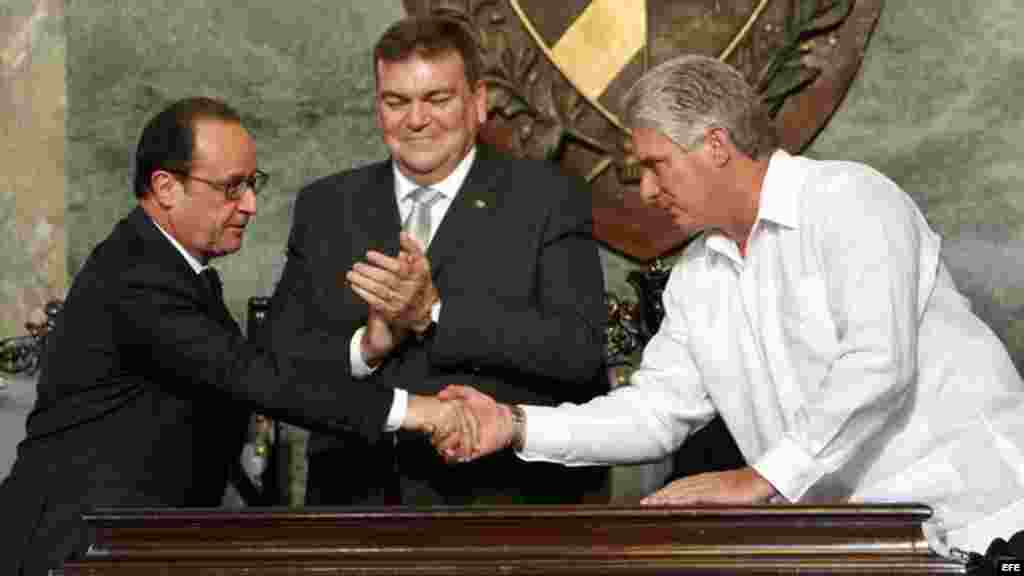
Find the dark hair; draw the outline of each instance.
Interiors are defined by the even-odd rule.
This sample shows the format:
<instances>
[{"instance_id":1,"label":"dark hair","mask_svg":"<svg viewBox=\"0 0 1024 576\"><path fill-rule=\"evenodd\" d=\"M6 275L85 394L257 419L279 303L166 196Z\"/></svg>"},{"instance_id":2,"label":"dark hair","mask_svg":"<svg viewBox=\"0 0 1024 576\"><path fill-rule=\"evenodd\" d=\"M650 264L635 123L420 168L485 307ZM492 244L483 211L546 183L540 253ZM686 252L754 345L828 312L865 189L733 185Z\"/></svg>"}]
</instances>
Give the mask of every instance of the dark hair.
<instances>
[{"instance_id":1,"label":"dark hair","mask_svg":"<svg viewBox=\"0 0 1024 576\"><path fill-rule=\"evenodd\" d=\"M460 55L464 64L465 77L473 90L482 75L482 65L476 38L468 25L449 17L436 15L411 17L400 20L388 28L378 41L374 49L374 70L376 75L378 61L392 62L403 61L415 55L428 60L453 53Z\"/></svg>"},{"instance_id":2,"label":"dark hair","mask_svg":"<svg viewBox=\"0 0 1024 576\"><path fill-rule=\"evenodd\" d=\"M150 120L143 130L137 148L135 160L134 189L136 198L141 198L149 191L152 174L158 170L188 170L193 158L195 126L199 120L210 119L241 123L240 115L225 103L211 98L195 97L176 101Z\"/></svg>"}]
</instances>

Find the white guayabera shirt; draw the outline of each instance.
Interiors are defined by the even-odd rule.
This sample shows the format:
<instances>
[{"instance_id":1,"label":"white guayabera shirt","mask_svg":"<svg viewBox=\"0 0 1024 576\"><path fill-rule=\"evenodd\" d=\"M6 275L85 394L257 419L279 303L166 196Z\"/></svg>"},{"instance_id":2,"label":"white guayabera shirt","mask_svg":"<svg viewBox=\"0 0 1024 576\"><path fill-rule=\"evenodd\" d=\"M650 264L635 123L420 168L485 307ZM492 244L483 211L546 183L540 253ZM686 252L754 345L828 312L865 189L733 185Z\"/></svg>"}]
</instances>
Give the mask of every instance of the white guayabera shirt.
<instances>
[{"instance_id":1,"label":"white guayabera shirt","mask_svg":"<svg viewBox=\"0 0 1024 576\"><path fill-rule=\"evenodd\" d=\"M745 259L734 242L713 231L692 243L674 268L664 295L665 320L646 348L630 385L581 406L527 407L528 440L521 458L574 465L649 461L671 453L692 432L720 413L748 462L791 502L878 501L924 502L934 508L937 520L928 527L940 552L944 543L983 552L993 537L1005 537L1024 527L1024 385L1000 341L970 310L940 259L940 241L908 195L881 174L859 163L815 161L778 151L771 157Z\"/></svg>"}]
</instances>

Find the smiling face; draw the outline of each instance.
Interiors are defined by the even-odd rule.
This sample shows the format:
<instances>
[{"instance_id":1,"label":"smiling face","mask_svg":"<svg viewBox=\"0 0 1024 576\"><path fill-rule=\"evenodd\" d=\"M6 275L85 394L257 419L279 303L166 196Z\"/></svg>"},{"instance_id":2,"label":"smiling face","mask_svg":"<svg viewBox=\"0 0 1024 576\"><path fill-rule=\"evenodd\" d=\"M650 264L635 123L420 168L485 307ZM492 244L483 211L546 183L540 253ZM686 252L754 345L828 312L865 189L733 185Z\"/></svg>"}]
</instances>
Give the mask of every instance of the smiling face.
<instances>
[{"instance_id":1,"label":"smiling face","mask_svg":"<svg viewBox=\"0 0 1024 576\"><path fill-rule=\"evenodd\" d=\"M482 82L471 87L466 77L462 58L457 52L451 51L426 59L416 54L406 59L395 61L379 60L377 64L377 116L384 140L401 172L421 186L434 184L449 176L473 146L480 127L486 119L486 89Z\"/></svg>"},{"instance_id":2,"label":"smiling face","mask_svg":"<svg viewBox=\"0 0 1024 576\"><path fill-rule=\"evenodd\" d=\"M245 228L256 211L255 193L248 186L237 200L228 200L223 192L204 182L164 172L170 180L164 180L172 201L167 208L167 232L176 238L185 249L202 261L236 252L240 249ZM255 142L239 123L208 119L197 121L194 130L194 149L189 176L223 184L236 182L252 175L257 169Z\"/></svg>"},{"instance_id":3,"label":"smiling face","mask_svg":"<svg viewBox=\"0 0 1024 576\"><path fill-rule=\"evenodd\" d=\"M667 213L678 227L691 235L716 225L713 197L715 171L708 147L704 143L694 150L685 150L656 130L640 126L632 131L633 152L640 166L641 172L640 194L644 203L655 206Z\"/></svg>"}]
</instances>

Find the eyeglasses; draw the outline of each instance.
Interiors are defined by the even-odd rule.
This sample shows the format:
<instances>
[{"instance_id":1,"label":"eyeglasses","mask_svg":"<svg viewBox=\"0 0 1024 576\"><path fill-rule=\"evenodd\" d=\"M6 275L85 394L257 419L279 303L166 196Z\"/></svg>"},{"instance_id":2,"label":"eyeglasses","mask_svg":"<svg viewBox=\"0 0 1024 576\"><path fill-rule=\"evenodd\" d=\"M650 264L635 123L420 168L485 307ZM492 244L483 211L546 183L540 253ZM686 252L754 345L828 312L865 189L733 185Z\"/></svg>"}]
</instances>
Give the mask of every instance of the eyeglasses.
<instances>
[{"instance_id":1,"label":"eyeglasses","mask_svg":"<svg viewBox=\"0 0 1024 576\"><path fill-rule=\"evenodd\" d=\"M186 172L168 169L167 171L188 179L201 182L223 193L228 201L235 201L239 200L246 189L251 189L254 195L258 195L263 186L267 183L269 176L267 173L258 170L248 177L224 182L217 182L194 176Z\"/></svg>"}]
</instances>

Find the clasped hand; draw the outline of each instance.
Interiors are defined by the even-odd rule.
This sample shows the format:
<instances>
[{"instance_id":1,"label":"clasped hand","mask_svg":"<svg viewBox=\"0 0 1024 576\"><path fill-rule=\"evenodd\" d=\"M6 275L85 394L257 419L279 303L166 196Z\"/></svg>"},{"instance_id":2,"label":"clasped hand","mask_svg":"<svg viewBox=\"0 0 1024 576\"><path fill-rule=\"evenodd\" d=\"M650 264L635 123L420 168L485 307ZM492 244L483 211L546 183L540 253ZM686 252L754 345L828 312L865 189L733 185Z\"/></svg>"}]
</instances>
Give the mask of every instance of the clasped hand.
<instances>
[{"instance_id":1,"label":"clasped hand","mask_svg":"<svg viewBox=\"0 0 1024 576\"><path fill-rule=\"evenodd\" d=\"M371 312L378 315L394 328L401 331L423 332L431 323L430 310L439 297L432 281L430 264L422 245L408 233L402 232L400 238L401 251L395 258L373 250L366 252L367 261L356 263L346 276L354 292L368 304Z\"/></svg>"},{"instance_id":2,"label":"clasped hand","mask_svg":"<svg viewBox=\"0 0 1024 576\"><path fill-rule=\"evenodd\" d=\"M516 433L515 424L509 406L495 402L493 398L472 388L463 386L448 386L438 396L441 400L460 402L462 407L470 413L475 421L472 437L458 433L434 437L433 442L438 452L449 462L465 462L507 448L512 442ZM672 506L709 504L744 505L768 502L778 494L775 487L750 466L741 469L700 474L676 480L642 500L641 504L647 506Z\"/></svg>"},{"instance_id":3,"label":"clasped hand","mask_svg":"<svg viewBox=\"0 0 1024 576\"><path fill-rule=\"evenodd\" d=\"M368 319L361 344L365 361L372 366L380 363L411 332L421 334L431 325L431 308L440 298L432 282L431 267L421 244L407 233L402 232L400 238L401 252L394 258L376 251L367 251L367 261L356 263L346 276L353 291L368 304Z\"/></svg>"},{"instance_id":4,"label":"clasped hand","mask_svg":"<svg viewBox=\"0 0 1024 576\"><path fill-rule=\"evenodd\" d=\"M409 430L419 432L429 436L434 446L444 445L452 447L453 452L461 453L470 453L479 441L479 420L461 399L442 399L438 397L410 395L406 416L402 428Z\"/></svg>"}]
</instances>

